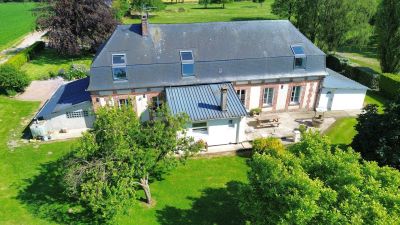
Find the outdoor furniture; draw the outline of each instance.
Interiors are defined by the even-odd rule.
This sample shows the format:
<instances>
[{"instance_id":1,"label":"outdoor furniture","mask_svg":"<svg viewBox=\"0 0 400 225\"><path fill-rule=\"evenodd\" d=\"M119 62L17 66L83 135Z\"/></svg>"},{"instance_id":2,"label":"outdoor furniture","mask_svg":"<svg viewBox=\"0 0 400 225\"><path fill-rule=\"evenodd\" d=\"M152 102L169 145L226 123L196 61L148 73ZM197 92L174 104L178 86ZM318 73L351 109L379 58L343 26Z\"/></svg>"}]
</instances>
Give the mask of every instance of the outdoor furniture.
<instances>
[{"instance_id":1,"label":"outdoor furniture","mask_svg":"<svg viewBox=\"0 0 400 225\"><path fill-rule=\"evenodd\" d=\"M279 121L279 117L275 115L270 115L266 116L260 116L256 118L257 123L257 127L259 128L270 127L279 127L280 123Z\"/></svg>"}]
</instances>

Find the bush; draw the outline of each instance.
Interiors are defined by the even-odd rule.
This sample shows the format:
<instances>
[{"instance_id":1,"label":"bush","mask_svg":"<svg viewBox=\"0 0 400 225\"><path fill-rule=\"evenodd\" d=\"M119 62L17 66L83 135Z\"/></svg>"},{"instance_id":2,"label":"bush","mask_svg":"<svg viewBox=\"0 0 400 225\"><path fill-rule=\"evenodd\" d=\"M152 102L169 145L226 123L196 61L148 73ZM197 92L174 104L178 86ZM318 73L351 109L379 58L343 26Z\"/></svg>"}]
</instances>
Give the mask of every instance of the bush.
<instances>
[{"instance_id":1,"label":"bush","mask_svg":"<svg viewBox=\"0 0 400 225\"><path fill-rule=\"evenodd\" d=\"M379 83L380 73L377 72L369 68L364 67L360 67L352 65L348 60L335 55L328 55L327 58L327 67L333 70L343 74L345 76L366 86L372 89L378 89L379 87Z\"/></svg>"},{"instance_id":2,"label":"bush","mask_svg":"<svg viewBox=\"0 0 400 225\"><path fill-rule=\"evenodd\" d=\"M30 81L27 75L22 71L12 66L8 65L2 65L4 66L0 66L0 90L8 95L14 95L18 92L22 92L30 83Z\"/></svg>"},{"instance_id":3,"label":"bush","mask_svg":"<svg viewBox=\"0 0 400 225\"><path fill-rule=\"evenodd\" d=\"M35 43L34 44L18 53L10 58L5 64L13 66L18 69L21 68L24 64L30 60L41 51L45 48L45 43L41 41Z\"/></svg>"},{"instance_id":4,"label":"bush","mask_svg":"<svg viewBox=\"0 0 400 225\"><path fill-rule=\"evenodd\" d=\"M262 111L261 108L255 108L250 110L250 115L252 116L259 115L261 112Z\"/></svg>"},{"instance_id":5,"label":"bush","mask_svg":"<svg viewBox=\"0 0 400 225\"><path fill-rule=\"evenodd\" d=\"M262 154L266 153L275 155L278 154L283 154L284 150L285 152L285 147L281 141L281 140L276 138L270 137L266 138L262 138L256 139L253 141L253 150L258 153Z\"/></svg>"},{"instance_id":6,"label":"bush","mask_svg":"<svg viewBox=\"0 0 400 225\"><path fill-rule=\"evenodd\" d=\"M400 75L390 74L382 74L380 78L380 81L379 85L381 93L386 97L390 99L395 100L400 97Z\"/></svg>"},{"instance_id":7,"label":"bush","mask_svg":"<svg viewBox=\"0 0 400 225\"><path fill-rule=\"evenodd\" d=\"M69 71L68 71L64 73L58 74L61 75L64 79L68 80L71 80L84 78L88 76L88 72L87 68L83 65L72 65Z\"/></svg>"},{"instance_id":8,"label":"bush","mask_svg":"<svg viewBox=\"0 0 400 225\"><path fill-rule=\"evenodd\" d=\"M350 149L332 146L326 137L321 137L318 133L306 132L302 141L288 148L283 154L277 155L255 153L249 162L248 183L241 186L239 197L239 206L249 223L253 225L281 224L397 224L400 213L400 194L398 190L400 183L400 172L390 167L379 167L376 163L362 160L359 154Z\"/></svg>"}]
</instances>

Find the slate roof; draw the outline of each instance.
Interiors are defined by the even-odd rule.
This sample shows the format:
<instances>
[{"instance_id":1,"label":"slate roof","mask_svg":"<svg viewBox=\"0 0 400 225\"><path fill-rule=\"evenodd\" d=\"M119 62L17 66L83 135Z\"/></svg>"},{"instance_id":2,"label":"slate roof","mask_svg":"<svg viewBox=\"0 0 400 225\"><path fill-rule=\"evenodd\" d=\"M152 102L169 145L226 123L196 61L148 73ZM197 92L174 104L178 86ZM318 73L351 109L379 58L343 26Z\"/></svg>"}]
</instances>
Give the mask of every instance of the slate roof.
<instances>
[{"instance_id":1,"label":"slate roof","mask_svg":"<svg viewBox=\"0 0 400 225\"><path fill-rule=\"evenodd\" d=\"M89 77L81 79L62 85L57 90L41 109L35 117L35 119L44 119L52 114L60 111L74 105L87 101L91 101L90 93L86 90L89 84Z\"/></svg>"},{"instance_id":2,"label":"slate roof","mask_svg":"<svg viewBox=\"0 0 400 225\"><path fill-rule=\"evenodd\" d=\"M326 75L325 64L325 54L294 27L288 20L266 20L264 21L248 21L181 24L149 24L149 36L144 38L141 34L141 25L119 25L115 31L94 59L91 69L91 78L89 90L107 90L200 84L238 81L243 80L269 79L287 77L322 76ZM111 61L113 53L125 53L127 60L127 82L114 82L111 71ZM193 50L196 77L182 78L179 50ZM307 58L307 69L293 70L294 56L290 45L302 45Z\"/></svg>"},{"instance_id":3,"label":"slate roof","mask_svg":"<svg viewBox=\"0 0 400 225\"><path fill-rule=\"evenodd\" d=\"M232 118L242 117L247 115L246 109L244 107L237 96L231 83L219 84L200 85L190 86L170 87L166 88L167 103L173 114L178 114L184 112L188 114L192 121L202 121L215 119ZM221 88L223 85L227 85L228 91L227 110L223 112L220 108Z\"/></svg>"},{"instance_id":4,"label":"slate roof","mask_svg":"<svg viewBox=\"0 0 400 225\"><path fill-rule=\"evenodd\" d=\"M346 77L345 76L330 69L326 69L329 75L325 77L323 84L323 88L338 89L342 89L361 90L368 90L369 88L357 82Z\"/></svg>"}]
</instances>

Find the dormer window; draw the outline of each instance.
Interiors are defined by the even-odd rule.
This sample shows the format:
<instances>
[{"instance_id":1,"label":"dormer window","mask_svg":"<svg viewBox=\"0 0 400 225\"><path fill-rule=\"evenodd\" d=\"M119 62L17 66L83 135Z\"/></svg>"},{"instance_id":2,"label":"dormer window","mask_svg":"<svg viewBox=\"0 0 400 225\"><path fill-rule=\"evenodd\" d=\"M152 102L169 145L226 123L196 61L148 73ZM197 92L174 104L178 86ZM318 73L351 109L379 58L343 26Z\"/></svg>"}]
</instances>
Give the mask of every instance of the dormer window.
<instances>
[{"instance_id":1,"label":"dormer window","mask_svg":"<svg viewBox=\"0 0 400 225\"><path fill-rule=\"evenodd\" d=\"M182 68L182 75L183 77L194 76L194 61L193 52L191 51L180 51L181 64Z\"/></svg>"},{"instance_id":2,"label":"dormer window","mask_svg":"<svg viewBox=\"0 0 400 225\"><path fill-rule=\"evenodd\" d=\"M112 67L113 79L116 80L125 80L127 79L126 70L126 55L124 54L113 54L112 57Z\"/></svg>"},{"instance_id":3,"label":"dormer window","mask_svg":"<svg viewBox=\"0 0 400 225\"><path fill-rule=\"evenodd\" d=\"M294 58L294 68L297 69L305 69L306 67L306 55L305 55L303 47L300 45L292 45L291 48L293 53L295 57Z\"/></svg>"}]
</instances>

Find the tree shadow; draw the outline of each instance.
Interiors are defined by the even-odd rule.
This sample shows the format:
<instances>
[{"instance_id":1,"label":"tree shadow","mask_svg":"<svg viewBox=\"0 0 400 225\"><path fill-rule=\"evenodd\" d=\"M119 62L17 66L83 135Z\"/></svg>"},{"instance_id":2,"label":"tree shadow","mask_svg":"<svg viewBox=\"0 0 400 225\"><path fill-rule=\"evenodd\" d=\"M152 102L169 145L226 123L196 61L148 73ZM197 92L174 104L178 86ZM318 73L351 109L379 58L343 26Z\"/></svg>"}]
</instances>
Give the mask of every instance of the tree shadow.
<instances>
[{"instance_id":1,"label":"tree shadow","mask_svg":"<svg viewBox=\"0 0 400 225\"><path fill-rule=\"evenodd\" d=\"M222 225L245 224L244 216L239 209L239 203L238 199L240 186L244 183L234 181L226 184L227 188L208 188L203 191L201 197L197 198L189 197L189 200L193 201L192 208L190 209L181 209L171 206L166 206L164 209L155 211L159 223L163 225L203 225L215 224Z\"/></svg>"},{"instance_id":2,"label":"tree shadow","mask_svg":"<svg viewBox=\"0 0 400 225\"><path fill-rule=\"evenodd\" d=\"M57 161L44 164L41 165L40 172L37 176L24 180L28 184L26 187L19 191L17 198L19 200L26 205L27 209L34 215L45 220L62 224L92 224L97 222L93 220L94 216L77 203L76 199L70 198L66 193L66 191L62 183L63 177L63 170L65 161L71 156L67 154L67 156Z\"/></svg>"}]
</instances>

